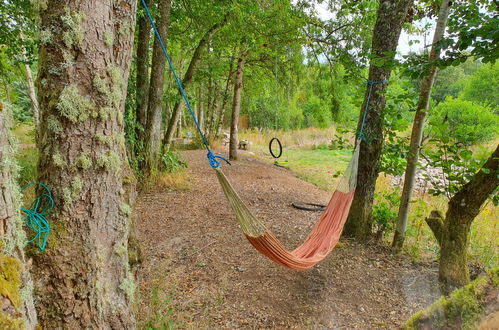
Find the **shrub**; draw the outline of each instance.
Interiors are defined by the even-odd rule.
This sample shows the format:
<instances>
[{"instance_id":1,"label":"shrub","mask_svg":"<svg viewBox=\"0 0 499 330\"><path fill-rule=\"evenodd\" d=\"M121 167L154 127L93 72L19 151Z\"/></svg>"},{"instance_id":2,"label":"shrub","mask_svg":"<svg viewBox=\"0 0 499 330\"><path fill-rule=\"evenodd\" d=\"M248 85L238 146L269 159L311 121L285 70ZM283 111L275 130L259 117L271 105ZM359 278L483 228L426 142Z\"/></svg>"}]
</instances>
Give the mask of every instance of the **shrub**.
<instances>
[{"instance_id":1,"label":"shrub","mask_svg":"<svg viewBox=\"0 0 499 330\"><path fill-rule=\"evenodd\" d=\"M469 144L490 140L494 138L499 131L499 118L493 113L489 107L473 103L465 100L448 97L445 101L439 104L434 110L430 119L430 123L434 135L439 138L452 138L464 143Z\"/></svg>"}]
</instances>

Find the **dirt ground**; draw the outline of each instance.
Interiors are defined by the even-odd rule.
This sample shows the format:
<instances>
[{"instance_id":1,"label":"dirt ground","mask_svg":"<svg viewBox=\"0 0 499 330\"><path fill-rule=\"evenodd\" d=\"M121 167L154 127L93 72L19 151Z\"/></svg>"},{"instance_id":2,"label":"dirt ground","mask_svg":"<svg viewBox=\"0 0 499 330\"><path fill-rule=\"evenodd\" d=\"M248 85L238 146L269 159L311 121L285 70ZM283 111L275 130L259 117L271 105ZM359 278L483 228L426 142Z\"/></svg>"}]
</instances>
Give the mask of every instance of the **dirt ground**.
<instances>
[{"instance_id":1,"label":"dirt ground","mask_svg":"<svg viewBox=\"0 0 499 330\"><path fill-rule=\"evenodd\" d=\"M245 329L268 328L317 329L362 329L399 328L412 313L429 305L440 296L437 286L437 264L413 264L409 258L391 256L386 248L376 245L360 245L344 239L323 262L308 271L293 271L273 263L253 249L240 230L203 151L187 151L182 154L188 165L192 181L189 189L182 191L153 190L139 196L135 212L144 261L137 273L140 287L140 309L138 313L141 328L155 327L201 329ZM291 172L243 155L241 160L231 166L223 165L223 169L242 198L257 216L264 218L268 226L290 249L300 244L319 217L318 213L294 209L291 204L294 200L327 204L330 194L298 178Z\"/></svg>"}]
</instances>

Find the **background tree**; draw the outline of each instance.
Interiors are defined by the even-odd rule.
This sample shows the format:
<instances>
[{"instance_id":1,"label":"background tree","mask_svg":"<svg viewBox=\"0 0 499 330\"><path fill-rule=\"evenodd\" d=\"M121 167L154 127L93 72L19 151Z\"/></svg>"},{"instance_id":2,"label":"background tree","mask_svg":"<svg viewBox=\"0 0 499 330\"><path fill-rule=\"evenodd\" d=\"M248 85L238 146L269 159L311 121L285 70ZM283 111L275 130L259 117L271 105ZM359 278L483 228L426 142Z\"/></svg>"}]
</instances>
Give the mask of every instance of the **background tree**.
<instances>
[{"instance_id":1,"label":"background tree","mask_svg":"<svg viewBox=\"0 0 499 330\"><path fill-rule=\"evenodd\" d=\"M440 246L439 271L439 279L449 287L461 286L467 284L470 278L467 262L467 250L469 243L469 237L470 227L473 221L480 211L483 204L490 196L499 185L499 145L480 170L450 198L445 216L445 218L437 211L433 211L431 215L426 220L434 234Z\"/></svg>"},{"instance_id":2,"label":"background tree","mask_svg":"<svg viewBox=\"0 0 499 330\"><path fill-rule=\"evenodd\" d=\"M435 64L430 67L428 74L423 79L421 85L421 91L418 104L415 115L412 129L409 152L407 154L407 163L401 197L397 224L392 244L396 252L401 250L404 243L410 204L409 206L412 195L416 173L416 168L418 160L425 122L426 114L429 109L432 88L434 83L437 71ZM450 7L450 1L446 0L441 1L440 8L433 38L432 45L428 60L433 63L439 58L440 52L437 46L444 34Z\"/></svg>"},{"instance_id":3,"label":"background tree","mask_svg":"<svg viewBox=\"0 0 499 330\"><path fill-rule=\"evenodd\" d=\"M46 41L40 45L38 83L41 116L40 135L38 142L40 153L38 179L52 189L57 207L52 216L52 231L44 254L34 253L34 276L38 294L37 308L41 327L46 328L134 328L135 322L131 307L136 286L128 264L128 243L130 207L125 200L124 177L127 165L124 143L123 109L132 50L135 21L135 1L119 0L111 4L92 0L65 4L50 0L40 10L40 29L48 34Z\"/></svg>"},{"instance_id":4,"label":"background tree","mask_svg":"<svg viewBox=\"0 0 499 330\"><path fill-rule=\"evenodd\" d=\"M367 106L369 110L366 115L364 134L367 140L361 142L359 159L358 182L348 219L344 230L345 234L365 241L371 236L372 224L371 217L375 186L380 164L380 158L383 142L383 124L385 101L385 92L387 85L384 81L389 79L399 38L407 13L413 2L409 0L382 0L379 4L376 22L373 30L371 54L369 73L369 81L376 82L373 86L368 85L364 99L364 103L368 102ZM359 130L361 125L365 107L364 105L358 124ZM371 95L368 101L368 94Z\"/></svg>"},{"instance_id":5,"label":"background tree","mask_svg":"<svg viewBox=\"0 0 499 330\"><path fill-rule=\"evenodd\" d=\"M0 277L2 281L2 288L0 295L2 302L2 308L0 312L1 326L7 329L17 329L21 328L34 329L37 323L37 318L33 296L33 284L28 263L25 257L24 249L26 242L26 235L22 227L23 223L20 215L21 199L19 188L16 181L18 166L14 157L15 145L11 131L12 119L11 110L0 103L0 209Z\"/></svg>"},{"instance_id":6,"label":"background tree","mask_svg":"<svg viewBox=\"0 0 499 330\"><path fill-rule=\"evenodd\" d=\"M149 90L146 125L145 130L144 161L144 172L148 175L156 168L161 146L161 128L163 108L164 79L166 66L166 62L164 56L159 40L155 37L154 42ZM168 39L168 31L170 23L171 0L158 1L158 7L159 17L157 20L157 28L165 47Z\"/></svg>"}]
</instances>

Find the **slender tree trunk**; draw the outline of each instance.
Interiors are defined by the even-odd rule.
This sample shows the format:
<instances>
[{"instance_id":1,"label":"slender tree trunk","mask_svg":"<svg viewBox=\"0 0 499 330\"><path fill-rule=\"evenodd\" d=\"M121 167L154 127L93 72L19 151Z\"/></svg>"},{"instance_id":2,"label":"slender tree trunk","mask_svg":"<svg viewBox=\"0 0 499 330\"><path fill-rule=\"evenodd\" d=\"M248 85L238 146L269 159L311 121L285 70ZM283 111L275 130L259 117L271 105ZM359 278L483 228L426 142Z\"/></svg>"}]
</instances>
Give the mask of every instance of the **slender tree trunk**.
<instances>
[{"instance_id":1,"label":"slender tree trunk","mask_svg":"<svg viewBox=\"0 0 499 330\"><path fill-rule=\"evenodd\" d=\"M229 156L230 160L237 160L238 156L237 152L238 144L238 125L240 109L241 101L241 94L243 87L243 75L244 71L245 59L246 54L243 52L239 55L237 66L234 84L234 89L232 109L232 113L230 135L229 152Z\"/></svg>"},{"instance_id":2,"label":"slender tree trunk","mask_svg":"<svg viewBox=\"0 0 499 330\"><path fill-rule=\"evenodd\" d=\"M225 112L225 108L227 104L227 102L229 98L229 90L234 68L234 60L232 59L231 58L229 66L229 70L223 95L222 103L220 108L219 109L218 118L215 130L216 134L216 137L220 136L223 124Z\"/></svg>"},{"instance_id":3,"label":"slender tree trunk","mask_svg":"<svg viewBox=\"0 0 499 330\"><path fill-rule=\"evenodd\" d=\"M15 329L20 328L35 329L37 318L33 297L33 284L28 264L25 258L24 245L26 238L20 213L19 188L16 181L17 171L17 166L13 150L14 146L12 142L10 128L12 121L9 109L4 109L0 102L0 158L2 162L0 166L0 239L2 243L0 250L0 278L2 278L2 290L0 290L0 299L2 306L0 313L1 324L7 329Z\"/></svg>"},{"instance_id":4,"label":"slender tree trunk","mask_svg":"<svg viewBox=\"0 0 499 330\"><path fill-rule=\"evenodd\" d=\"M124 142L123 111L132 52L135 21L136 2L127 0L108 2L93 0L63 3L56 0L48 0L46 10L41 11L41 30L53 31L51 43L40 45L38 82L45 81L38 86L41 115L38 145L40 152L38 181L45 183L52 190L56 207L50 217L51 231L44 254L33 252L35 285L37 290L37 309L41 327L47 329L135 329L135 321L132 309L136 285L128 264L128 242L131 207L125 202L124 173L128 168Z\"/></svg>"},{"instance_id":5,"label":"slender tree trunk","mask_svg":"<svg viewBox=\"0 0 499 330\"><path fill-rule=\"evenodd\" d=\"M26 77L28 90L28 95L30 99L31 108L32 110L35 129L37 129L39 125L39 106L37 98L35 86L30 66L27 63L23 63L24 71Z\"/></svg>"},{"instance_id":6,"label":"slender tree trunk","mask_svg":"<svg viewBox=\"0 0 499 330\"><path fill-rule=\"evenodd\" d=\"M467 264L467 250L469 243L469 233L472 222L479 213L483 204L494 190L498 187L499 182L499 145L479 172L452 197L449 202L447 211L444 220L439 212L433 211L431 216L425 220L430 227L440 245L441 250L440 254L439 279L449 287L461 286L467 284L470 279Z\"/></svg>"},{"instance_id":7,"label":"slender tree trunk","mask_svg":"<svg viewBox=\"0 0 499 330\"><path fill-rule=\"evenodd\" d=\"M198 104L197 115L198 123L202 130L204 118L204 112L203 105L204 107L203 100L202 87L201 85L198 89Z\"/></svg>"},{"instance_id":8,"label":"slender tree trunk","mask_svg":"<svg viewBox=\"0 0 499 330\"><path fill-rule=\"evenodd\" d=\"M163 103L164 79L166 63L162 49L158 39L155 38L153 50L150 85L149 92L147 122L145 132L144 171L148 176L157 166L158 154L159 154L161 145L161 130ZM158 1L158 7L159 17L157 21L157 29L163 41L166 45L168 37L168 31L170 23L171 0Z\"/></svg>"},{"instance_id":9,"label":"slender tree trunk","mask_svg":"<svg viewBox=\"0 0 499 330\"><path fill-rule=\"evenodd\" d=\"M216 120L217 109L217 105L219 98L220 90L216 82L214 84L212 102L210 112L210 118L208 127L206 130L208 136L212 136L213 128L214 128L214 124Z\"/></svg>"},{"instance_id":10,"label":"slender tree trunk","mask_svg":"<svg viewBox=\"0 0 499 330\"><path fill-rule=\"evenodd\" d=\"M137 107L136 111L137 115L137 120L141 125L144 130L147 124L147 110L149 94L149 49L151 30L151 25L146 15L142 15L138 19L137 27L138 31L137 35L136 68L136 78L137 100ZM139 136L144 137L144 131L141 129ZM151 0L145 0L147 6L150 6Z\"/></svg>"},{"instance_id":11,"label":"slender tree trunk","mask_svg":"<svg viewBox=\"0 0 499 330\"><path fill-rule=\"evenodd\" d=\"M215 33L227 22L225 18L221 23L217 23L210 28L199 42L192 56L189 66L185 75L182 81L182 85L185 90L190 84L194 76L195 70L202 57L202 52ZM164 143L167 148L169 147L175 130L175 126L178 121L178 118L181 112L184 105L184 101L182 97L174 106L167 130L166 131L164 139Z\"/></svg>"},{"instance_id":12,"label":"slender tree trunk","mask_svg":"<svg viewBox=\"0 0 499 330\"><path fill-rule=\"evenodd\" d=\"M182 134L181 135L182 125L182 115L180 115L178 119L178 122L176 130L176 137L179 138L180 138Z\"/></svg>"},{"instance_id":13,"label":"slender tree trunk","mask_svg":"<svg viewBox=\"0 0 499 330\"><path fill-rule=\"evenodd\" d=\"M418 160L426 115L429 108L429 103L432 89L437 71L437 67L432 65L427 76L423 78L418 106L416 112L411 134L410 149L407 158L407 164L398 215L398 219L392 244L394 251L398 252L402 249L405 238L410 202L412 195L416 173L416 168ZM432 63L439 58L440 54L437 44L442 38L445 32L445 28L449 11L450 0L443 0L441 4L429 58L429 62Z\"/></svg>"},{"instance_id":14,"label":"slender tree trunk","mask_svg":"<svg viewBox=\"0 0 499 330\"><path fill-rule=\"evenodd\" d=\"M367 87L358 126L360 130L365 109L365 104L368 100L369 89L372 88L367 110L364 132L367 141L362 141L360 148L358 176L358 182L348 219L345 228L345 234L356 238L362 241L368 240L371 235L372 225L371 216L375 185L378 174L383 141L383 131L384 109L386 101L385 96L387 84L381 82L389 79L391 72L390 63L394 57L404 20L413 0L381 0L377 13L377 19L374 27L371 53L374 55L369 70L369 80L377 83ZM380 58L385 64L381 67L374 65Z\"/></svg>"}]
</instances>

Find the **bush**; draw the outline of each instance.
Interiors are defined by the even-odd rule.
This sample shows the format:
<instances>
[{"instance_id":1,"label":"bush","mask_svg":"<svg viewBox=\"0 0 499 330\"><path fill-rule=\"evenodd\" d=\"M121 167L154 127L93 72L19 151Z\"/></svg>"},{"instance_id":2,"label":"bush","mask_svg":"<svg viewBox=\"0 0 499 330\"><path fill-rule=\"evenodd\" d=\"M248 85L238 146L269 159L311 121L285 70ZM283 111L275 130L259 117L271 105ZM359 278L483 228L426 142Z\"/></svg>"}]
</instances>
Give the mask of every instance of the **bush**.
<instances>
[{"instance_id":1,"label":"bush","mask_svg":"<svg viewBox=\"0 0 499 330\"><path fill-rule=\"evenodd\" d=\"M493 139L499 131L499 119L488 107L464 100L448 97L445 101L439 104L434 110L430 119L430 123L433 133L436 137L444 139L448 138L452 138L464 143L469 144L486 141Z\"/></svg>"}]
</instances>

